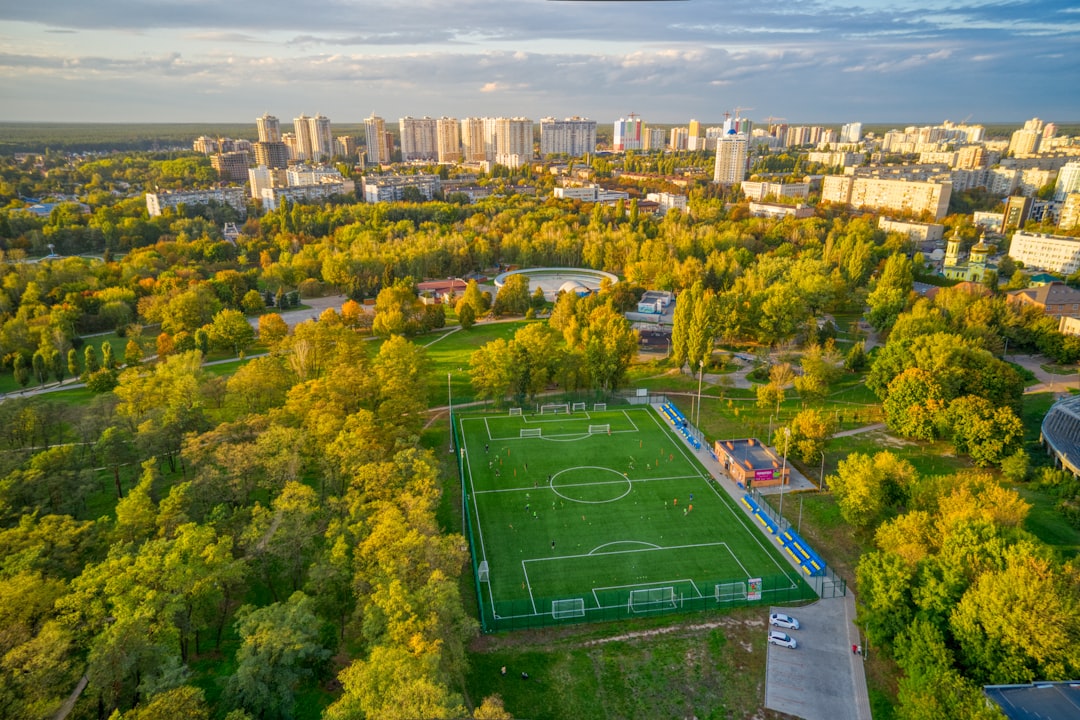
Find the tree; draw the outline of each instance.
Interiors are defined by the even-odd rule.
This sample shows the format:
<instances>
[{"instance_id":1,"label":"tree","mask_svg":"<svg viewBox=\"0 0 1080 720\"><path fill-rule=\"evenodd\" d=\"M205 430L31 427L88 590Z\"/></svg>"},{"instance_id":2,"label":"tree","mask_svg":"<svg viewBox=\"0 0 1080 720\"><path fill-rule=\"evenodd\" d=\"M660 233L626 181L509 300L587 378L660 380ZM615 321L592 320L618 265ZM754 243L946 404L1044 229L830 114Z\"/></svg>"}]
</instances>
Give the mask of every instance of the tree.
<instances>
[{"instance_id":1,"label":"tree","mask_svg":"<svg viewBox=\"0 0 1080 720\"><path fill-rule=\"evenodd\" d=\"M275 718L291 718L295 701L293 689L302 678L313 673L331 653L319 642L319 620L312 610L312 601L303 592L296 592L285 602L280 602L258 609L246 605L237 611L236 629L241 641L237 656L237 672L229 679L227 697L233 706L243 708L255 717L271 720Z\"/></svg>"},{"instance_id":2,"label":"tree","mask_svg":"<svg viewBox=\"0 0 1080 720\"><path fill-rule=\"evenodd\" d=\"M292 387L294 380L289 374L279 357L257 357L242 366L228 379L226 401L246 413L260 413L272 408L284 405L288 391Z\"/></svg>"},{"instance_id":3,"label":"tree","mask_svg":"<svg viewBox=\"0 0 1080 720\"><path fill-rule=\"evenodd\" d=\"M14 378L20 387L24 388L29 384L31 377L31 368L27 367L25 356L20 353L16 353L13 363L13 368Z\"/></svg>"},{"instance_id":4,"label":"tree","mask_svg":"<svg viewBox=\"0 0 1080 720\"><path fill-rule=\"evenodd\" d=\"M124 362L127 367L133 367L141 364L143 357L143 351L141 346L138 341L133 338L129 339L125 347Z\"/></svg>"},{"instance_id":5,"label":"tree","mask_svg":"<svg viewBox=\"0 0 1080 720\"><path fill-rule=\"evenodd\" d=\"M355 330L366 326L367 317L362 305L354 300L350 299L342 303L341 312L342 321L346 326Z\"/></svg>"},{"instance_id":6,"label":"tree","mask_svg":"<svg viewBox=\"0 0 1080 720\"><path fill-rule=\"evenodd\" d=\"M859 589L859 602L857 608L857 622L864 631L869 642L878 647L887 645L909 625L915 613L912 591L915 584L915 569L909 565L899 556L889 552L875 551L861 555L857 569L856 578Z\"/></svg>"},{"instance_id":7,"label":"tree","mask_svg":"<svg viewBox=\"0 0 1080 720\"><path fill-rule=\"evenodd\" d=\"M857 373L865 369L867 362L867 356L865 350L865 341L860 340L852 346L845 357L844 367L850 372Z\"/></svg>"},{"instance_id":8,"label":"tree","mask_svg":"<svg viewBox=\"0 0 1080 720\"><path fill-rule=\"evenodd\" d=\"M886 421L890 429L905 437L921 440L931 440L935 438L938 430L934 421L946 406L942 399L942 391L933 376L928 372L915 366L906 370L889 383L887 396L883 404Z\"/></svg>"},{"instance_id":9,"label":"tree","mask_svg":"<svg viewBox=\"0 0 1080 720\"><path fill-rule=\"evenodd\" d=\"M478 286L476 280L470 280L467 285L462 297L457 302L455 306L455 311L460 317L463 307L467 305L472 308L475 318L481 317L488 309L488 304Z\"/></svg>"},{"instance_id":10,"label":"tree","mask_svg":"<svg viewBox=\"0 0 1080 720\"><path fill-rule=\"evenodd\" d=\"M504 399L508 396L515 379L515 369L509 345L504 339L499 338L482 346L471 355L470 362L470 378L473 389L478 399L489 399L494 401L496 407L501 407Z\"/></svg>"},{"instance_id":11,"label":"tree","mask_svg":"<svg viewBox=\"0 0 1080 720\"><path fill-rule=\"evenodd\" d=\"M962 598L952 614L949 624L958 643L961 660L979 683L998 684L1075 678L1080 671L1080 650L1073 639L1080 633L1080 599L1075 572L1064 571L1046 558L1015 548L1007 555L1007 565L1003 570L983 573Z\"/></svg>"},{"instance_id":12,"label":"tree","mask_svg":"<svg viewBox=\"0 0 1080 720\"><path fill-rule=\"evenodd\" d=\"M118 499L123 499L123 493L119 473L119 467L133 460L135 456L132 439L129 433L118 427L110 426L103 433L94 447L95 454L113 470L115 487Z\"/></svg>"},{"instance_id":13,"label":"tree","mask_svg":"<svg viewBox=\"0 0 1080 720\"><path fill-rule=\"evenodd\" d=\"M586 324L582 331L582 340L581 345L586 368L594 388L607 393L613 393L624 379L627 370L636 355L639 341L638 333L624 316L618 313L605 303L595 308L589 313Z\"/></svg>"},{"instance_id":14,"label":"tree","mask_svg":"<svg viewBox=\"0 0 1080 720\"><path fill-rule=\"evenodd\" d=\"M152 458L142 464L143 472L138 484L123 498L117 503L115 533L123 542L137 543L148 539L156 532L156 508L152 498L153 486L158 479L158 475L156 459Z\"/></svg>"},{"instance_id":15,"label":"tree","mask_svg":"<svg viewBox=\"0 0 1080 720\"><path fill-rule=\"evenodd\" d=\"M951 401L946 411L944 421L956 452L970 455L976 466L1000 465L1009 455L1020 449L1023 437L1023 424L1010 407L995 407L987 400L973 396L962 396Z\"/></svg>"},{"instance_id":16,"label":"tree","mask_svg":"<svg viewBox=\"0 0 1080 720\"><path fill-rule=\"evenodd\" d=\"M407 648L394 645L376 645L366 660L355 661L338 675L343 689L342 696L326 710L326 720L353 720L357 718L377 717L386 720L410 720L414 718L427 718L433 720L447 720L467 716L460 697L451 692L438 676L437 669L438 655L437 651L420 654L411 653Z\"/></svg>"},{"instance_id":17,"label":"tree","mask_svg":"<svg viewBox=\"0 0 1080 720\"><path fill-rule=\"evenodd\" d=\"M256 315L265 310L266 304L262 294L253 289L247 291L242 298L240 305L244 313L251 315Z\"/></svg>"},{"instance_id":18,"label":"tree","mask_svg":"<svg viewBox=\"0 0 1080 720\"><path fill-rule=\"evenodd\" d=\"M48 368L46 360L45 353L39 349L32 355L32 361L33 374L38 382L42 387L48 379Z\"/></svg>"},{"instance_id":19,"label":"tree","mask_svg":"<svg viewBox=\"0 0 1080 720\"><path fill-rule=\"evenodd\" d=\"M155 344L156 346L156 353L159 359L163 359L174 352L176 348L174 342L173 337L167 333L163 332L157 336Z\"/></svg>"},{"instance_id":20,"label":"tree","mask_svg":"<svg viewBox=\"0 0 1080 720\"><path fill-rule=\"evenodd\" d=\"M100 369L100 364L95 346L91 345L87 345L84 351L84 362L85 372L87 376L91 375Z\"/></svg>"},{"instance_id":21,"label":"tree","mask_svg":"<svg viewBox=\"0 0 1080 720\"><path fill-rule=\"evenodd\" d=\"M868 320L873 327L880 332L888 330L894 324L906 305L913 286L913 273L911 261L904 254L894 254L887 259L881 274L874 288L867 297L867 304L869 305Z\"/></svg>"},{"instance_id":22,"label":"tree","mask_svg":"<svg viewBox=\"0 0 1080 720\"><path fill-rule=\"evenodd\" d=\"M462 329L467 330L475 325L476 319L476 315L472 305L468 304L461 304L460 308L457 312L460 325Z\"/></svg>"},{"instance_id":23,"label":"tree","mask_svg":"<svg viewBox=\"0 0 1080 720\"><path fill-rule=\"evenodd\" d=\"M111 342L105 340L101 345L102 360L101 364L102 368L110 370L116 368L117 366Z\"/></svg>"},{"instance_id":24,"label":"tree","mask_svg":"<svg viewBox=\"0 0 1080 720\"><path fill-rule=\"evenodd\" d=\"M836 475L829 475L828 484L835 494L842 517L849 523L858 527L866 527L879 520L886 510L902 502L911 486L917 478L916 472L910 463L887 451L883 451L872 456L860 453L853 453L839 463Z\"/></svg>"},{"instance_id":25,"label":"tree","mask_svg":"<svg viewBox=\"0 0 1080 720\"><path fill-rule=\"evenodd\" d=\"M790 431L790 441L792 450L803 462L808 464L816 462L821 456L826 442L835 430L835 421L833 416L828 413L815 409L806 409L798 413L787 427ZM774 437L774 446L778 446Z\"/></svg>"},{"instance_id":26,"label":"tree","mask_svg":"<svg viewBox=\"0 0 1080 720\"><path fill-rule=\"evenodd\" d=\"M493 310L496 315L512 314L523 315L530 308L529 281L525 274L513 274L506 277L504 284L499 290L495 299Z\"/></svg>"},{"instance_id":27,"label":"tree","mask_svg":"<svg viewBox=\"0 0 1080 720\"><path fill-rule=\"evenodd\" d=\"M67 367L69 375L73 377L79 377L80 373L79 355L76 349L72 348L68 350L67 357Z\"/></svg>"},{"instance_id":28,"label":"tree","mask_svg":"<svg viewBox=\"0 0 1080 720\"><path fill-rule=\"evenodd\" d=\"M288 336L289 328L279 313L267 313L259 316L258 333L259 340L268 347L273 348L277 346L284 338Z\"/></svg>"},{"instance_id":29,"label":"tree","mask_svg":"<svg viewBox=\"0 0 1080 720\"><path fill-rule=\"evenodd\" d=\"M254 330L242 312L230 309L224 309L215 315L213 321L206 330L212 346L220 350L231 350L237 357L254 342Z\"/></svg>"}]
</instances>

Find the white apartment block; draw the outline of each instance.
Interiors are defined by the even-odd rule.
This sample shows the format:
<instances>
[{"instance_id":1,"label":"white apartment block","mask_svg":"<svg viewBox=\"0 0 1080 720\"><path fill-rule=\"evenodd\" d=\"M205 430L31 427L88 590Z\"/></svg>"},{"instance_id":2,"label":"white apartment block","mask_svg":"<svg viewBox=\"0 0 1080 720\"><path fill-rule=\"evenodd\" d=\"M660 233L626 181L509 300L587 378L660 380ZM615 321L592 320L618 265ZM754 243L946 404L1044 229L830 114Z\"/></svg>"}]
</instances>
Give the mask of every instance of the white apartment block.
<instances>
[{"instance_id":1,"label":"white apartment block","mask_svg":"<svg viewBox=\"0 0 1080 720\"><path fill-rule=\"evenodd\" d=\"M852 167L861 165L865 162L866 154L861 152L851 152L835 151L831 152L819 151L813 151L808 154L808 161L836 167Z\"/></svg>"},{"instance_id":2,"label":"white apartment block","mask_svg":"<svg viewBox=\"0 0 1080 720\"><path fill-rule=\"evenodd\" d=\"M148 212L151 217L160 216L165 208L174 208L181 204L191 205L215 202L232 207L242 214L246 214L245 190L241 187L226 187L203 190L153 193L146 193L146 203Z\"/></svg>"},{"instance_id":3,"label":"white apartment block","mask_svg":"<svg viewBox=\"0 0 1080 720\"><path fill-rule=\"evenodd\" d=\"M643 131L642 149L651 151L664 150L666 146L666 134L663 129L645 128Z\"/></svg>"},{"instance_id":4,"label":"white apartment block","mask_svg":"<svg viewBox=\"0 0 1080 720\"><path fill-rule=\"evenodd\" d=\"M400 143L403 161L435 161L438 157L438 125L436 120L430 117L414 118L406 116L399 119Z\"/></svg>"},{"instance_id":5,"label":"white apartment block","mask_svg":"<svg viewBox=\"0 0 1080 720\"><path fill-rule=\"evenodd\" d=\"M778 219L789 217L796 219L808 218L814 216L814 208L803 204L791 205L780 203L751 201L748 205L750 216Z\"/></svg>"},{"instance_id":6,"label":"white apartment block","mask_svg":"<svg viewBox=\"0 0 1080 720\"><path fill-rule=\"evenodd\" d=\"M392 162L392 146L387 141L388 135L385 128L385 121L380 117L373 114L365 120L366 150L366 164L379 164Z\"/></svg>"},{"instance_id":7,"label":"white apartment block","mask_svg":"<svg viewBox=\"0 0 1080 720\"><path fill-rule=\"evenodd\" d=\"M279 121L277 117L265 113L262 117L256 119L256 122L259 142L282 142L282 137Z\"/></svg>"},{"instance_id":8,"label":"white apartment block","mask_svg":"<svg viewBox=\"0 0 1080 720\"><path fill-rule=\"evenodd\" d=\"M286 170L286 182L288 186L305 186L329 183L339 183L344 182L344 178L336 168L324 166L295 166Z\"/></svg>"},{"instance_id":9,"label":"white apartment block","mask_svg":"<svg viewBox=\"0 0 1080 720\"><path fill-rule=\"evenodd\" d=\"M437 120L436 126L437 130L437 158L439 163L456 163L462 161L461 126L456 118L442 117Z\"/></svg>"},{"instance_id":10,"label":"white apartment block","mask_svg":"<svg viewBox=\"0 0 1080 720\"><path fill-rule=\"evenodd\" d=\"M730 185L742 182L746 178L748 151L748 135L741 133L722 136L718 141L713 182L719 184Z\"/></svg>"},{"instance_id":11,"label":"white apartment block","mask_svg":"<svg viewBox=\"0 0 1080 720\"><path fill-rule=\"evenodd\" d=\"M578 186L556 187L553 192L554 198L577 200L584 202L614 202L618 200L628 200L630 195L626 192L607 190L597 185Z\"/></svg>"},{"instance_id":12,"label":"white apartment block","mask_svg":"<svg viewBox=\"0 0 1080 720\"><path fill-rule=\"evenodd\" d=\"M1012 194L1019 187L1020 175L1020 170L998 167L989 169L987 174L986 187L989 193L1004 197Z\"/></svg>"},{"instance_id":13,"label":"white apartment block","mask_svg":"<svg viewBox=\"0 0 1080 720\"><path fill-rule=\"evenodd\" d=\"M881 216L878 221L878 227L886 232L895 232L907 235L910 240L922 243L943 241L944 233L944 225L933 223L924 223L909 221L896 220Z\"/></svg>"},{"instance_id":14,"label":"white apartment block","mask_svg":"<svg viewBox=\"0 0 1080 720\"><path fill-rule=\"evenodd\" d=\"M355 192L355 185L353 181L345 181L343 182L328 182L316 185L307 185L265 188L261 189L261 198L264 209L269 211L276 210L283 201L294 203L309 203L322 201L334 196L351 194Z\"/></svg>"},{"instance_id":15,"label":"white apartment block","mask_svg":"<svg viewBox=\"0 0 1080 720\"><path fill-rule=\"evenodd\" d=\"M313 143L308 116L302 114L293 120L293 124L296 159L306 162L317 162L314 156Z\"/></svg>"},{"instance_id":16,"label":"white apartment block","mask_svg":"<svg viewBox=\"0 0 1080 720\"><path fill-rule=\"evenodd\" d=\"M839 138L839 142L844 143L859 143L862 139L862 123L858 122L843 124Z\"/></svg>"},{"instance_id":17,"label":"white apartment block","mask_svg":"<svg viewBox=\"0 0 1080 720\"><path fill-rule=\"evenodd\" d=\"M464 118L460 123L462 153L462 162L467 163L480 163L488 161L487 136L485 129L485 118ZM492 149L492 160L494 154Z\"/></svg>"},{"instance_id":18,"label":"white apartment block","mask_svg":"<svg viewBox=\"0 0 1080 720\"><path fill-rule=\"evenodd\" d=\"M684 195L662 192L660 193L648 193L645 199L658 203L661 215L672 209L678 209L685 212L687 208L687 196Z\"/></svg>"},{"instance_id":19,"label":"white apartment block","mask_svg":"<svg viewBox=\"0 0 1080 720\"><path fill-rule=\"evenodd\" d=\"M362 178L362 185L365 202L373 203L395 201L402 200L405 187L415 187L426 200L431 200L435 194L441 189L441 179L436 175L418 174L409 175L366 176Z\"/></svg>"},{"instance_id":20,"label":"white apartment block","mask_svg":"<svg viewBox=\"0 0 1080 720\"><path fill-rule=\"evenodd\" d=\"M786 197L805 198L809 197L810 183L784 183L762 182L743 181L740 186L744 194L749 200L760 201L771 195L777 198Z\"/></svg>"},{"instance_id":21,"label":"white apartment block","mask_svg":"<svg viewBox=\"0 0 1080 720\"><path fill-rule=\"evenodd\" d=\"M1055 185L1055 190L1054 199L1061 201L1065 200L1067 195L1080 192L1080 161L1072 161L1065 164L1059 171Z\"/></svg>"},{"instance_id":22,"label":"white apartment block","mask_svg":"<svg viewBox=\"0 0 1080 720\"><path fill-rule=\"evenodd\" d=\"M824 176L822 186L822 201L881 210L889 210L919 214L928 212L936 219L942 219L947 211L952 186L950 182L928 182L845 176Z\"/></svg>"},{"instance_id":23,"label":"white apartment block","mask_svg":"<svg viewBox=\"0 0 1080 720\"><path fill-rule=\"evenodd\" d=\"M1022 194L1028 197L1033 197L1041 188L1054 182L1057 175L1057 171L1034 168L1029 168L1021 171L1019 183L1019 188Z\"/></svg>"},{"instance_id":24,"label":"white apartment block","mask_svg":"<svg viewBox=\"0 0 1080 720\"><path fill-rule=\"evenodd\" d=\"M552 117L540 119L540 157L546 157L553 155L566 155L572 157L579 157L594 152L596 144L596 122L576 116L562 120L557 120Z\"/></svg>"},{"instance_id":25,"label":"white apartment block","mask_svg":"<svg viewBox=\"0 0 1080 720\"><path fill-rule=\"evenodd\" d=\"M495 122L495 154L497 163L499 155L505 158L512 156L519 156L526 162L532 159L534 146L533 141L533 124L531 120L526 118L518 117L514 118L497 118Z\"/></svg>"},{"instance_id":26,"label":"white apartment block","mask_svg":"<svg viewBox=\"0 0 1080 720\"><path fill-rule=\"evenodd\" d=\"M315 162L327 162L334 156L334 144L330 119L318 113L314 117L308 118L308 132L311 144L311 154L308 161Z\"/></svg>"},{"instance_id":27,"label":"white apartment block","mask_svg":"<svg viewBox=\"0 0 1080 720\"><path fill-rule=\"evenodd\" d=\"M1008 255L1015 260L1023 262L1026 268L1034 268L1068 276L1080 269L1080 239L1037 233L1030 233L1018 230L1013 234Z\"/></svg>"}]
</instances>

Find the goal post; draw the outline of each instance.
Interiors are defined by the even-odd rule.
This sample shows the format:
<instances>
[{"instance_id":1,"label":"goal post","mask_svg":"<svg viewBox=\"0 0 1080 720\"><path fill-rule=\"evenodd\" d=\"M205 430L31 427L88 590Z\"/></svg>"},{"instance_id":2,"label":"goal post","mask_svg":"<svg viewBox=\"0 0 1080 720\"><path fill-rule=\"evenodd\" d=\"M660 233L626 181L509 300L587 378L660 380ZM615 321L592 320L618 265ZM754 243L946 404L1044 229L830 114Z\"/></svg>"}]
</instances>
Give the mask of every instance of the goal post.
<instances>
[{"instance_id":1,"label":"goal post","mask_svg":"<svg viewBox=\"0 0 1080 720\"><path fill-rule=\"evenodd\" d=\"M636 589L630 591L628 602L628 610L632 613L637 613L673 609L677 607L675 594L673 586Z\"/></svg>"},{"instance_id":2,"label":"goal post","mask_svg":"<svg viewBox=\"0 0 1080 720\"><path fill-rule=\"evenodd\" d=\"M732 583L723 583L715 585L715 598L718 603L745 601L747 597L747 590L745 582L734 582Z\"/></svg>"},{"instance_id":3,"label":"goal post","mask_svg":"<svg viewBox=\"0 0 1080 720\"><path fill-rule=\"evenodd\" d=\"M574 402L571 409L573 411L571 412L586 411L586 403L582 402Z\"/></svg>"},{"instance_id":4,"label":"goal post","mask_svg":"<svg viewBox=\"0 0 1080 720\"><path fill-rule=\"evenodd\" d=\"M589 425L588 429L590 434L601 434L606 433L610 434L610 424L603 424L599 425Z\"/></svg>"},{"instance_id":5,"label":"goal post","mask_svg":"<svg viewBox=\"0 0 1080 720\"><path fill-rule=\"evenodd\" d=\"M553 618L557 620L585 617L585 610L583 598L571 598L569 599L553 600L551 612Z\"/></svg>"},{"instance_id":6,"label":"goal post","mask_svg":"<svg viewBox=\"0 0 1080 720\"><path fill-rule=\"evenodd\" d=\"M537 437L542 437L542 428L524 428L519 430L519 438Z\"/></svg>"},{"instance_id":7,"label":"goal post","mask_svg":"<svg viewBox=\"0 0 1080 720\"><path fill-rule=\"evenodd\" d=\"M509 410L509 416L513 417L514 416L523 416L522 408L518 407L510 407Z\"/></svg>"},{"instance_id":8,"label":"goal post","mask_svg":"<svg viewBox=\"0 0 1080 720\"><path fill-rule=\"evenodd\" d=\"M569 404L565 403L560 404L547 404L541 405L541 415L548 414L556 414L560 413L569 414Z\"/></svg>"},{"instance_id":9,"label":"goal post","mask_svg":"<svg viewBox=\"0 0 1080 720\"><path fill-rule=\"evenodd\" d=\"M479 582L489 582L489 566L487 560L482 560L478 566L477 573Z\"/></svg>"},{"instance_id":10,"label":"goal post","mask_svg":"<svg viewBox=\"0 0 1080 720\"><path fill-rule=\"evenodd\" d=\"M607 411L607 403L594 403L593 407L593 411Z\"/></svg>"}]
</instances>

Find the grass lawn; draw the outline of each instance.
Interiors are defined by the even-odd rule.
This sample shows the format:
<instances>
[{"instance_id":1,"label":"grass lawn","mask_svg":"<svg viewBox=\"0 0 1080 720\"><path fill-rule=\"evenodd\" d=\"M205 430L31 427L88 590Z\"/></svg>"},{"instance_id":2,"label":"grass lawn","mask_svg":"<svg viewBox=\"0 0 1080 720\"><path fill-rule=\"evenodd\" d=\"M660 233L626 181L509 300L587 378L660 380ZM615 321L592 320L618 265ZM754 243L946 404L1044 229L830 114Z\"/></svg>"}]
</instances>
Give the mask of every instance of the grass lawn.
<instances>
[{"instance_id":1,"label":"grass lawn","mask_svg":"<svg viewBox=\"0 0 1080 720\"><path fill-rule=\"evenodd\" d=\"M618 409L572 415L481 415L460 417L464 469L472 489L469 508L479 527L474 527L476 561L488 561L491 581L481 584L485 623L490 627L538 626L560 620L611 619L663 611L728 607L746 599L724 596L717 601L716 585L762 577L764 602L788 602L813 596L801 579L749 522L650 408ZM589 425L609 425L610 431L589 432ZM520 437L521 430L542 432L542 437Z\"/></svg>"},{"instance_id":2,"label":"grass lawn","mask_svg":"<svg viewBox=\"0 0 1080 720\"><path fill-rule=\"evenodd\" d=\"M477 706L485 696L500 694L512 716L549 720L560 718L631 718L772 719L780 716L762 709L766 657L765 608L747 608L722 615L700 615L677 623L668 618L644 618L609 624L530 631L478 638L469 656L468 697ZM529 673L529 680L521 680L521 672Z\"/></svg>"},{"instance_id":3,"label":"grass lawn","mask_svg":"<svg viewBox=\"0 0 1080 720\"><path fill-rule=\"evenodd\" d=\"M430 406L439 407L447 405L447 373L451 374L450 383L454 404L470 402L475 398L469 375L469 364L472 353L483 345L500 338L509 341L528 321L519 321L477 324L468 330L446 331L436 334L422 336L413 339L417 344L425 347L430 368L428 379L428 401Z\"/></svg>"}]
</instances>

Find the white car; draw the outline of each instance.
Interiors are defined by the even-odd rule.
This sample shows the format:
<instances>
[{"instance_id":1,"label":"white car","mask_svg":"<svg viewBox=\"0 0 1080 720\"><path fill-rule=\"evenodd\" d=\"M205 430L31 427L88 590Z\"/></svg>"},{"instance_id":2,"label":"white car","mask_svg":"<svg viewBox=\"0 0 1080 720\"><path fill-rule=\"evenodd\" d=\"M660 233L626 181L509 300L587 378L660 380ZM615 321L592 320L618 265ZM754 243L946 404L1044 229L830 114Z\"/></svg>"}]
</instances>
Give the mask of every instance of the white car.
<instances>
[{"instance_id":1,"label":"white car","mask_svg":"<svg viewBox=\"0 0 1080 720\"><path fill-rule=\"evenodd\" d=\"M797 641L785 633L780 631L773 630L769 632L768 643L790 648L797 648Z\"/></svg>"},{"instance_id":2,"label":"white car","mask_svg":"<svg viewBox=\"0 0 1080 720\"><path fill-rule=\"evenodd\" d=\"M800 629L800 623L796 618L782 613L772 613L769 617L769 623L771 626L797 630Z\"/></svg>"}]
</instances>

